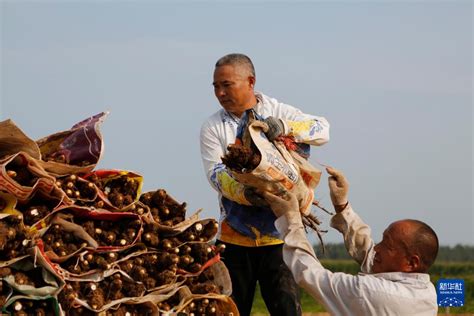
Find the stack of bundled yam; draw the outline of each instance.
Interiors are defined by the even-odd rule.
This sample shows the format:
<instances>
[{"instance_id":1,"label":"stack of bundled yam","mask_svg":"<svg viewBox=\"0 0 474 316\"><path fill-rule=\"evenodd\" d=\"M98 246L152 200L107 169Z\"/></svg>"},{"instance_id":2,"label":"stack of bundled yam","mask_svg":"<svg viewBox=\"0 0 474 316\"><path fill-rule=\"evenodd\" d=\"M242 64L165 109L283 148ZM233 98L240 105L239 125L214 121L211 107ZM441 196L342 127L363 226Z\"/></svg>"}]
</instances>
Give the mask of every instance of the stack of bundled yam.
<instances>
[{"instance_id":1,"label":"stack of bundled yam","mask_svg":"<svg viewBox=\"0 0 474 316\"><path fill-rule=\"evenodd\" d=\"M220 260L220 253L224 250L209 243L217 233L218 223L213 219L199 219L198 212L186 219L186 203L179 203L163 189L142 193L143 177L133 172L118 170L94 170L102 151L102 141L98 127L106 114L102 113L77 124L70 130L52 135L35 142L30 140L11 120L0 122L0 312L9 315L209 315L239 315L235 305L229 297L231 290L228 272Z\"/></svg>"}]
</instances>

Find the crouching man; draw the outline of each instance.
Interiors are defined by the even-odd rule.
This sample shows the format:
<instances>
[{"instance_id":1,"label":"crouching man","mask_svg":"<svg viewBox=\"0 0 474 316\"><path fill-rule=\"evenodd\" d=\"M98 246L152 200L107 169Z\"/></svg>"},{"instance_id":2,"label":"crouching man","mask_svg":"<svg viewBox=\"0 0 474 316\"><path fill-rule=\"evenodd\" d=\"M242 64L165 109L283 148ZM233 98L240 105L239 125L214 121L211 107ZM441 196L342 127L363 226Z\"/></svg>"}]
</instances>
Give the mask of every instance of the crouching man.
<instances>
[{"instance_id":1,"label":"crouching man","mask_svg":"<svg viewBox=\"0 0 474 316\"><path fill-rule=\"evenodd\" d=\"M322 266L306 236L295 196L288 192L279 197L265 191L263 195L277 217L275 225L284 240L283 251L283 259L291 271L297 283L324 306L329 313L337 315L437 315L436 291L427 272L435 260L438 250L438 240L434 231L426 224L417 220L407 219L394 222L388 226L384 232L382 241L376 245L370 236L370 229L353 210L348 201L348 191L349 185L342 172L328 167L331 200L337 213L331 218L331 226L343 234L345 246L349 253L361 266L361 271L357 276L341 273L333 273Z\"/></svg>"}]
</instances>

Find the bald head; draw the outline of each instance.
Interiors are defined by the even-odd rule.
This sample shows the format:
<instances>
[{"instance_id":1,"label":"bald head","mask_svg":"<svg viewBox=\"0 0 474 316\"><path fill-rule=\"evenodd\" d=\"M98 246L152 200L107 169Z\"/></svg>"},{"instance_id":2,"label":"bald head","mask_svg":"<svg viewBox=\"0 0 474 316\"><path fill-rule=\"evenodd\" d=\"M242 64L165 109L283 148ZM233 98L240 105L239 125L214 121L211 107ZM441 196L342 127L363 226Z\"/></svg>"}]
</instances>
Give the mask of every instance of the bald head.
<instances>
[{"instance_id":1,"label":"bald head","mask_svg":"<svg viewBox=\"0 0 474 316\"><path fill-rule=\"evenodd\" d=\"M407 239L405 241L408 253L413 254L418 254L421 260L419 270L418 272L426 272L434 262L437 256L439 245L437 235L431 227L422 221L410 219L400 221L393 223L402 223L407 229Z\"/></svg>"},{"instance_id":2,"label":"bald head","mask_svg":"<svg viewBox=\"0 0 474 316\"><path fill-rule=\"evenodd\" d=\"M382 241L374 246L375 254L371 271L372 273L395 272L414 272L423 273L427 271L433 263L436 258L438 250L438 240L434 231L426 224L417 220L406 219L390 224L384 232Z\"/></svg>"}]
</instances>

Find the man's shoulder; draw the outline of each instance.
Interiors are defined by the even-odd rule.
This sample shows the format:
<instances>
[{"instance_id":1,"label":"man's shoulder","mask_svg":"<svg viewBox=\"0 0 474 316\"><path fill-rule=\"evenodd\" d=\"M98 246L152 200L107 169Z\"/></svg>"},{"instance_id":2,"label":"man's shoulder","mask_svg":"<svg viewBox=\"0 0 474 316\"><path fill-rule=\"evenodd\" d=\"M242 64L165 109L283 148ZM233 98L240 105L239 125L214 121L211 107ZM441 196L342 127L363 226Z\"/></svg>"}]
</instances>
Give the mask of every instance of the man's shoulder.
<instances>
[{"instance_id":1,"label":"man's shoulder","mask_svg":"<svg viewBox=\"0 0 474 316\"><path fill-rule=\"evenodd\" d=\"M259 107L256 112L262 112L263 114L275 116L284 116L289 113L293 113L300 110L291 105L281 102L275 98L264 94L262 92L256 91L255 94L257 98L260 102L259 103Z\"/></svg>"},{"instance_id":2,"label":"man's shoulder","mask_svg":"<svg viewBox=\"0 0 474 316\"><path fill-rule=\"evenodd\" d=\"M281 103L275 98L269 96L259 91L255 91L255 95L257 99L258 100L262 102L260 103L271 105L277 105Z\"/></svg>"},{"instance_id":3,"label":"man's shoulder","mask_svg":"<svg viewBox=\"0 0 474 316\"><path fill-rule=\"evenodd\" d=\"M223 116L225 112L223 109L219 109L219 110L215 112L211 115L207 117L204 121L202 125L202 127L209 127L220 123L221 121L222 123Z\"/></svg>"},{"instance_id":4,"label":"man's shoulder","mask_svg":"<svg viewBox=\"0 0 474 316\"><path fill-rule=\"evenodd\" d=\"M381 284L385 286L398 287L412 287L419 288L430 287L433 285L430 281L430 275L426 273L417 273L395 272L384 272L382 273L360 273L357 275L363 279L369 280L369 283L377 283Z\"/></svg>"}]
</instances>

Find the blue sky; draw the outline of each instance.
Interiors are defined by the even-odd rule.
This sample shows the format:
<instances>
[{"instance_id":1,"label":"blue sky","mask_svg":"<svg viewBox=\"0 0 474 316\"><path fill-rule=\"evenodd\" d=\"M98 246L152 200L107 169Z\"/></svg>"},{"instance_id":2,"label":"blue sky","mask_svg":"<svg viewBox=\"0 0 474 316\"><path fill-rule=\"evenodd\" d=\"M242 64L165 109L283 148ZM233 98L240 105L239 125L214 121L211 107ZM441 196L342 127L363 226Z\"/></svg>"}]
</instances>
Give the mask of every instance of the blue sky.
<instances>
[{"instance_id":1,"label":"blue sky","mask_svg":"<svg viewBox=\"0 0 474 316\"><path fill-rule=\"evenodd\" d=\"M326 117L331 123L331 142L313 150L311 161L329 164L344 171L350 182L350 200L354 207L371 226L376 242L390 222L404 218L422 219L433 226L443 244L474 244L472 104L472 3L467 1L423 2L360 1L330 2L290 2L138 1L0 1L1 19L1 48L0 119L12 118L33 139L68 128L76 122L104 110L112 111L102 128L106 148L99 167L133 170L144 175L146 190L165 188L179 200L188 202L189 212L202 207L204 217L218 217L217 198L205 179L199 152L199 130L202 122L220 107L214 97L211 83L214 63L220 57L231 52L243 52L253 59L257 74L257 89L283 102L297 106L305 112ZM315 192L323 205L330 206L326 174ZM341 241L339 234L332 230L325 236L327 241ZM330 218L320 213L326 227Z\"/></svg>"}]
</instances>

